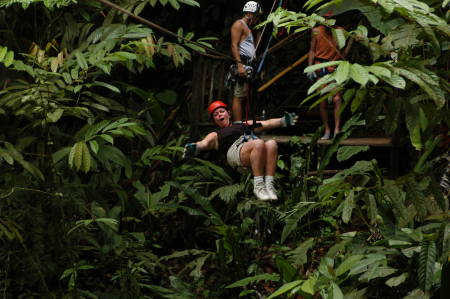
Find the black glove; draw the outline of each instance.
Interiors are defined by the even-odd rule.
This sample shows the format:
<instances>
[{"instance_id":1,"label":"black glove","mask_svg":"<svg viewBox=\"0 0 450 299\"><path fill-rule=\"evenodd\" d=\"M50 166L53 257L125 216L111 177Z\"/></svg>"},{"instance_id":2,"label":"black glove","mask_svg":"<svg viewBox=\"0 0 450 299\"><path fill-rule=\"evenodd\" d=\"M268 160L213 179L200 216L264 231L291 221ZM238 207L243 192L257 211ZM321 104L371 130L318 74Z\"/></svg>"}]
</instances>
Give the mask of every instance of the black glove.
<instances>
[{"instance_id":1,"label":"black glove","mask_svg":"<svg viewBox=\"0 0 450 299\"><path fill-rule=\"evenodd\" d=\"M290 126L294 126L298 120L298 115L297 117L296 113L291 113L285 112L284 116L281 119L281 126L284 127Z\"/></svg>"},{"instance_id":2,"label":"black glove","mask_svg":"<svg viewBox=\"0 0 450 299\"><path fill-rule=\"evenodd\" d=\"M189 143L184 146L183 159L188 159L198 155L199 154L199 150L196 143Z\"/></svg>"}]
</instances>

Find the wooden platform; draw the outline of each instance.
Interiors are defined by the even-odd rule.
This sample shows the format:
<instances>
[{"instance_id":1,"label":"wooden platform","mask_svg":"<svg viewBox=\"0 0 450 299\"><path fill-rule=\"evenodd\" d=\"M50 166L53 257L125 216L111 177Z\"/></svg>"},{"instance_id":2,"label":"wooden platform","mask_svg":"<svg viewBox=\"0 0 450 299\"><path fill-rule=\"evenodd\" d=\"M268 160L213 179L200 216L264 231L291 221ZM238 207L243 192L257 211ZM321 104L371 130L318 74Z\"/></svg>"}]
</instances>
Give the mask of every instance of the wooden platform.
<instances>
[{"instance_id":1,"label":"wooden platform","mask_svg":"<svg viewBox=\"0 0 450 299\"><path fill-rule=\"evenodd\" d=\"M350 146L356 146L365 145L377 147L393 147L392 138L384 137L365 137L363 138L349 138L344 140L340 142L340 144ZM273 139L280 143L287 143L291 140L293 136L266 135L259 136L264 140L268 140ZM298 137L302 143L311 143L311 137L305 136L298 136ZM333 139L326 140L318 139L317 144L322 145L331 144Z\"/></svg>"}]
</instances>

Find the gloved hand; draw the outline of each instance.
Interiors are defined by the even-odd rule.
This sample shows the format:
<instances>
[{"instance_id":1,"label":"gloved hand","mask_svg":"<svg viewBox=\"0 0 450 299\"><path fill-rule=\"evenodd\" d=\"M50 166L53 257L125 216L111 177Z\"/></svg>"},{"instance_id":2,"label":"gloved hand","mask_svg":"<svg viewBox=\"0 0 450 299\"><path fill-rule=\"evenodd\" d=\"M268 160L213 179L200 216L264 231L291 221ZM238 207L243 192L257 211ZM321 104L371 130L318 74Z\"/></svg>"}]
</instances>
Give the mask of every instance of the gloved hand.
<instances>
[{"instance_id":1,"label":"gloved hand","mask_svg":"<svg viewBox=\"0 0 450 299\"><path fill-rule=\"evenodd\" d=\"M317 79L317 74L314 72L308 72L307 74L308 80L313 81L315 81L316 77Z\"/></svg>"},{"instance_id":2,"label":"gloved hand","mask_svg":"<svg viewBox=\"0 0 450 299\"><path fill-rule=\"evenodd\" d=\"M285 112L284 116L281 119L281 125L282 127L293 126L295 125L298 119L298 115L297 117L296 113L291 113Z\"/></svg>"},{"instance_id":3,"label":"gloved hand","mask_svg":"<svg viewBox=\"0 0 450 299\"><path fill-rule=\"evenodd\" d=\"M196 143L188 143L184 146L183 159L188 159L198 155L199 154L199 150Z\"/></svg>"}]
</instances>

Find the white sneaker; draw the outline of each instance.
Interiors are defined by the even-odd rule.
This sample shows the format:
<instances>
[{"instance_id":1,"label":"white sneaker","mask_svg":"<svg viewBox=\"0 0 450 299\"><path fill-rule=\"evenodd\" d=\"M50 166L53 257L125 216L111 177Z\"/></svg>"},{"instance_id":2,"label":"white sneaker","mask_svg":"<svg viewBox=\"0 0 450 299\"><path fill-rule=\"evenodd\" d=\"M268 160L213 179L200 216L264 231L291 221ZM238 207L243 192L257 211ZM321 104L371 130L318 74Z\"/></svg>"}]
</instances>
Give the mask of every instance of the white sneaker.
<instances>
[{"instance_id":1,"label":"white sneaker","mask_svg":"<svg viewBox=\"0 0 450 299\"><path fill-rule=\"evenodd\" d=\"M258 200L266 201L271 199L270 198L264 185L265 184L259 184L254 186L254 190L253 191Z\"/></svg>"},{"instance_id":2,"label":"white sneaker","mask_svg":"<svg viewBox=\"0 0 450 299\"><path fill-rule=\"evenodd\" d=\"M266 187L267 195L269 196L269 200L278 200L277 193L276 195L276 190L273 185L274 184L268 183L266 183Z\"/></svg>"}]
</instances>

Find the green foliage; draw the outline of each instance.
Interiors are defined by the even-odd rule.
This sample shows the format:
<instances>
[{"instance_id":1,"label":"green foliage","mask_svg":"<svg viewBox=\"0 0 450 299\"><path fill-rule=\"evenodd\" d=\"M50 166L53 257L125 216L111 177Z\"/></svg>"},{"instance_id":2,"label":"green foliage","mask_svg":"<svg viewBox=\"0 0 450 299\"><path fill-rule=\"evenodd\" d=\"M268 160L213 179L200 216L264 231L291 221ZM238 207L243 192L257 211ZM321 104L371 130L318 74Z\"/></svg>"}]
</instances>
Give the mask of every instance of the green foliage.
<instances>
[{"instance_id":1,"label":"green foliage","mask_svg":"<svg viewBox=\"0 0 450 299\"><path fill-rule=\"evenodd\" d=\"M421 244L421 249L419 259L419 265L418 272L419 280L421 284L421 288L425 291L429 291L433 283L434 269L436 257L436 244L432 241L423 241Z\"/></svg>"},{"instance_id":2,"label":"green foliage","mask_svg":"<svg viewBox=\"0 0 450 299\"><path fill-rule=\"evenodd\" d=\"M344 90L348 86L355 83L366 89L375 98L382 98L387 86L396 93L399 100L395 116L387 113L385 122L392 124L399 121L398 117L404 114L404 121L409 132L411 143L416 150L422 150L425 141L423 135L446 117L429 123L425 121L417 122L417 119L426 120L427 116L422 105L431 105L423 102L419 105L410 98L419 97L423 101L434 101L434 111L444 110L448 103L449 94L444 73L436 69L437 59L446 52L441 47L450 33L450 28L444 17L435 14L433 9L423 1L383 1L379 3L355 0L333 1L312 1L305 2L305 8L325 11L330 9L337 14L357 9L367 18L371 26L383 34L375 36L370 36L374 31L361 23L354 31L332 30L339 48L343 48L350 38L358 42L369 50L372 61L359 62L338 61L313 65L304 69L305 73L329 66L337 66L336 71L321 78L308 88L309 100L318 94L320 98L313 106L340 90ZM279 9L268 17L267 22L273 23L275 32L281 27L297 31L303 31L319 24L333 26L334 20L327 20L313 13L309 15ZM363 110L368 99L357 96L353 98L350 106L353 113ZM392 134L395 128L389 127L388 134ZM386 97L385 104L390 105L390 99ZM419 55L423 56L421 60L416 59ZM383 112L377 111L375 117ZM427 51L421 51L427 45Z\"/></svg>"}]
</instances>

